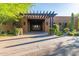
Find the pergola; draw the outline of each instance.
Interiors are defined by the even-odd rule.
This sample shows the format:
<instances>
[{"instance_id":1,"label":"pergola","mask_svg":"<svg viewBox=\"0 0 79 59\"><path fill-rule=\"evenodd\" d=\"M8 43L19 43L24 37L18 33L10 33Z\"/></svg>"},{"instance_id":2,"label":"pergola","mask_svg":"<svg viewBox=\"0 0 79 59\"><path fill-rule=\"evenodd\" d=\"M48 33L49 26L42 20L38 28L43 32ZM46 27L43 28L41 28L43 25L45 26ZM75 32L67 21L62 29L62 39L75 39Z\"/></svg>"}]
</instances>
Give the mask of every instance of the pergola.
<instances>
[{"instance_id":1,"label":"pergola","mask_svg":"<svg viewBox=\"0 0 79 59\"><path fill-rule=\"evenodd\" d=\"M37 12L33 11L30 11L24 14L20 13L20 15L24 15L28 17L26 18L36 18L34 17L43 18L50 17L50 28L52 28L53 22L53 17L57 15L58 14L54 12L56 11L42 11L38 12L37 10Z\"/></svg>"}]
</instances>

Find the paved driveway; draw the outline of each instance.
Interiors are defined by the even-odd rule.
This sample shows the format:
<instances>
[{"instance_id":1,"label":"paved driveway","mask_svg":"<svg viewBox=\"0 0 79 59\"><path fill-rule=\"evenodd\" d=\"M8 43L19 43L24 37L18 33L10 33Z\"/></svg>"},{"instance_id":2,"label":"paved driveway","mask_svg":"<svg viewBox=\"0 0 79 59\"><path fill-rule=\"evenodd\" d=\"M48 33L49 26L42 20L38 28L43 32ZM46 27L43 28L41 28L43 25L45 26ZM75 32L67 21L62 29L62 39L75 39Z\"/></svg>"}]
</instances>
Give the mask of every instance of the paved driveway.
<instances>
[{"instance_id":1,"label":"paved driveway","mask_svg":"<svg viewBox=\"0 0 79 59\"><path fill-rule=\"evenodd\" d=\"M63 46L61 46L61 47L56 49L54 52L54 53L51 54L51 56L79 56L79 37L74 37L75 40L73 40L73 43Z\"/></svg>"},{"instance_id":2,"label":"paved driveway","mask_svg":"<svg viewBox=\"0 0 79 59\"><path fill-rule=\"evenodd\" d=\"M29 56L33 55L32 56L38 55L36 56L48 55L52 55L52 52L53 54L55 50L63 46L73 43L73 39L74 37L65 36L65 37L50 36L47 35L33 35L35 36L31 36L26 38L26 36L23 37L25 38L14 39L16 38L12 39L9 38L9 40L1 40L0 43L0 55L4 55L11 56L9 55L14 56L14 55L17 56L21 56L19 55L23 56L26 56L31 55Z\"/></svg>"}]
</instances>

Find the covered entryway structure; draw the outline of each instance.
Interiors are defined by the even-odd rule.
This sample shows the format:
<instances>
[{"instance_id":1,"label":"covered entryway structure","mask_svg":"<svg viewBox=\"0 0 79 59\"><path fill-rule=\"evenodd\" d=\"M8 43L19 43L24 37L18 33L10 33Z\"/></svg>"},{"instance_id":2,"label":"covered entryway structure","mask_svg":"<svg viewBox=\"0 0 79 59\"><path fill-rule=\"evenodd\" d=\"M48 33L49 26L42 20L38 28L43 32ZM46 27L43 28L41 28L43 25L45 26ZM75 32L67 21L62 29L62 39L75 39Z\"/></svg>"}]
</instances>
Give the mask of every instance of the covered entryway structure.
<instances>
[{"instance_id":1,"label":"covered entryway structure","mask_svg":"<svg viewBox=\"0 0 79 59\"><path fill-rule=\"evenodd\" d=\"M52 26L53 22L53 18L56 14L57 13L50 11L51 12L46 11L48 12L43 11L45 12L40 12L34 13L36 12L32 12L25 14L20 14L23 15L23 19L22 19L21 23L23 30L24 33L31 32L43 31L44 32L49 32L49 30Z\"/></svg>"},{"instance_id":2,"label":"covered entryway structure","mask_svg":"<svg viewBox=\"0 0 79 59\"><path fill-rule=\"evenodd\" d=\"M45 27L43 23L46 21L43 19L28 19L29 27L28 27L30 31L30 32L35 31L44 31L44 27Z\"/></svg>"}]
</instances>

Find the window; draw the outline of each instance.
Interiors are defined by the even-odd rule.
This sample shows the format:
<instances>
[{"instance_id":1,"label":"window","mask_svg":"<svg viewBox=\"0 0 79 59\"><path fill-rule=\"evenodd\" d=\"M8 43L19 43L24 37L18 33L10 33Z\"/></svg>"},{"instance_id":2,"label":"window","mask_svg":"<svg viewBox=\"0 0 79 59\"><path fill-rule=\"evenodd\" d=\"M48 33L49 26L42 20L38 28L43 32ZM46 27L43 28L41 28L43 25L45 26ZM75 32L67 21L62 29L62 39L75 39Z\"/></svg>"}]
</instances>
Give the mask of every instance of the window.
<instances>
[{"instance_id":1,"label":"window","mask_svg":"<svg viewBox=\"0 0 79 59\"><path fill-rule=\"evenodd\" d=\"M46 22L46 25L48 25L48 22Z\"/></svg>"},{"instance_id":2,"label":"window","mask_svg":"<svg viewBox=\"0 0 79 59\"><path fill-rule=\"evenodd\" d=\"M21 27L20 22L17 22L13 23L13 26L17 26L15 27L20 28Z\"/></svg>"},{"instance_id":3,"label":"window","mask_svg":"<svg viewBox=\"0 0 79 59\"><path fill-rule=\"evenodd\" d=\"M61 25L61 23L58 24Z\"/></svg>"},{"instance_id":4,"label":"window","mask_svg":"<svg viewBox=\"0 0 79 59\"><path fill-rule=\"evenodd\" d=\"M64 26L67 27L67 23L64 23Z\"/></svg>"},{"instance_id":5,"label":"window","mask_svg":"<svg viewBox=\"0 0 79 59\"><path fill-rule=\"evenodd\" d=\"M24 25L26 25L26 22L24 22Z\"/></svg>"},{"instance_id":6,"label":"window","mask_svg":"<svg viewBox=\"0 0 79 59\"><path fill-rule=\"evenodd\" d=\"M52 23L55 24L55 23L56 22Z\"/></svg>"}]
</instances>

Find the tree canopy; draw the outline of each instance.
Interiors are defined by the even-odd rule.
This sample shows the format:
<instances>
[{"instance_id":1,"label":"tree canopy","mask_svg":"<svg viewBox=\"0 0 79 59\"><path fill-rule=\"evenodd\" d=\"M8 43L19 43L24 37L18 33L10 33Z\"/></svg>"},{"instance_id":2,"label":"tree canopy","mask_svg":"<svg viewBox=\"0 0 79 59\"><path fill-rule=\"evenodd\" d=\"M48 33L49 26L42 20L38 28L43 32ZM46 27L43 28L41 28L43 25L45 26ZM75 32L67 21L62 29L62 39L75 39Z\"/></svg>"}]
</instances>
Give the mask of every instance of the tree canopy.
<instances>
[{"instance_id":1,"label":"tree canopy","mask_svg":"<svg viewBox=\"0 0 79 59\"><path fill-rule=\"evenodd\" d=\"M26 13L29 9L31 5L30 3L1 3L0 6L0 23L8 22L17 21L18 21L19 15L19 13Z\"/></svg>"}]
</instances>

